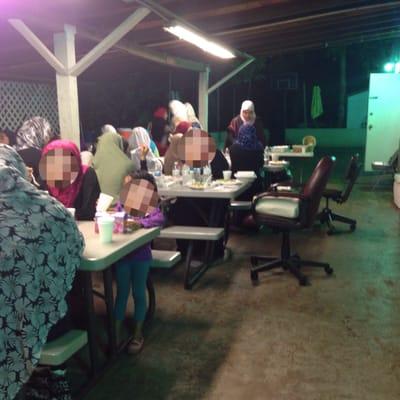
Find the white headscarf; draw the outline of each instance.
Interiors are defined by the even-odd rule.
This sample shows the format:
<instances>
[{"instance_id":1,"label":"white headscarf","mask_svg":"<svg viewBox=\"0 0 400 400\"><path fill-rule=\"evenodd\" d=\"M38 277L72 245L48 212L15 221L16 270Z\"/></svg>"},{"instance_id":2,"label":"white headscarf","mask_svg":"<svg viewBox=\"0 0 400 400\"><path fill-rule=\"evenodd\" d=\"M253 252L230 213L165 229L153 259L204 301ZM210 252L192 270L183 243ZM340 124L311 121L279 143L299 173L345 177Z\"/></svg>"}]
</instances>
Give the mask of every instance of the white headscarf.
<instances>
[{"instance_id":1,"label":"white headscarf","mask_svg":"<svg viewBox=\"0 0 400 400\"><path fill-rule=\"evenodd\" d=\"M160 160L156 157L151 149L151 140L149 135L146 129L142 127L136 127L132 129L132 134L129 138L129 150L133 161L135 165L135 170L140 170L140 162L141 146L145 145L149 150L146 156L146 160L147 166L149 170L153 170L158 167L162 171L162 164Z\"/></svg>"},{"instance_id":2,"label":"white headscarf","mask_svg":"<svg viewBox=\"0 0 400 400\"><path fill-rule=\"evenodd\" d=\"M106 124L102 126L101 130L101 134L107 133L109 132L113 133L117 133L117 132L114 126L113 126L109 124Z\"/></svg>"},{"instance_id":3,"label":"white headscarf","mask_svg":"<svg viewBox=\"0 0 400 400\"><path fill-rule=\"evenodd\" d=\"M193 107L190 103L186 102L185 105L186 106L188 122L192 123L190 124L196 123L198 124L200 129L202 129L202 127L199 120L196 115L195 111Z\"/></svg>"},{"instance_id":4,"label":"white headscarf","mask_svg":"<svg viewBox=\"0 0 400 400\"><path fill-rule=\"evenodd\" d=\"M253 125L255 121L256 117L254 103L250 100L246 100L242 102L240 113L240 117L244 123L249 123L247 124ZM243 111L252 111L253 115L251 119L249 121L245 120L244 116L243 115Z\"/></svg>"},{"instance_id":5,"label":"white headscarf","mask_svg":"<svg viewBox=\"0 0 400 400\"><path fill-rule=\"evenodd\" d=\"M172 122L174 126L174 131L176 127L180 122L184 121L188 122L189 121L187 113L187 109L185 105L181 101L177 100L173 100L169 102L169 107L172 114Z\"/></svg>"}]
</instances>

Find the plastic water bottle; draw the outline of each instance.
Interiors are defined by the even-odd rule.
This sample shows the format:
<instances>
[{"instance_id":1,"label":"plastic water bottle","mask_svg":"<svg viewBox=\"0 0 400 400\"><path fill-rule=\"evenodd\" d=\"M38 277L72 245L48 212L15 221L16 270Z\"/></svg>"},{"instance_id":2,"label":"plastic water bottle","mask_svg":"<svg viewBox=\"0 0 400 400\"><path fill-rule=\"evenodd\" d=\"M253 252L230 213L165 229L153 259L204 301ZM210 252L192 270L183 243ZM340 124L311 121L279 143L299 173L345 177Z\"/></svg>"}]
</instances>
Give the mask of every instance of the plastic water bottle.
<instances>
[{"instance_id":1,"label":"plastic water bottle","mask_svg":"<svg viewBox=\"0 0 400 400\"><path fill-rule=\"evenodd\" d=\"M193 172L195 173L193 175L195 182L201 182L201 169L199 168L194 168Z\"/></svg>"},{"instance_id":2,"label":"plastic water bottle","mask_svg":"<svg viewBox=\"0 0 400 400\"><path fill-rule=\"evenodd\" d=\"M153 165L153 169L150 171L149 172L153 174L155 177L157 173L157 177L158 176L162 175L162 167L161 163L154 163Z\"/></svg>"},{"instance_id":3,"label":"plastic water bottle","mask_svg":"<svg viewBox=\"0 0 400 400\"><path fill-rule=\"evenodd\" d=\"M186 185L190 183L191 183L192 178L190 174L190 167L186 164L184 164L182 168L182 185Z\"/></svg>"},{"instance_id":4,"label":"plastic water bottle","mask_svg":"<svg viewBox=\"0 0 400 400\"><path fill-rule=\"evenodd\" d=\"M211 168L209 164L207 165L203 168L203 174L207 179L212 173Z\"/></svg>"},{"instance_id":5,"label":"plastic water bottle","mask_svg":"<svg viewBox=\"0 0 400 400\"><path fill-rule=\"evenodd\" d=\"M156 184L158 188L162 188L166 185L165 184L164 178L160 170L156 170L155 172L154 170L154 176Z\"/></svg>"},{"instance_id":6,"label":"plastic water bottle","mask_svg":"<svg viewBox=\"0 0 400 400\"><path fill-rule=\"evenodd\" d=\"M175 177L179 177L180 175L180 170L178 162L174 162L173 168L172 171L172 176Z\"/></svg>"},{"instance_id":7,"label":"plastic water bottle","mask_svg":"<svg viewBox=\"0 0 400 400\"><path fill-rule=\"evenodd\" d=\"M212 175L212 171L210 166L208 163L203 169L203 180L205 184L205 185L209 185L211 183Z\"/></svg>"}]
</instances>

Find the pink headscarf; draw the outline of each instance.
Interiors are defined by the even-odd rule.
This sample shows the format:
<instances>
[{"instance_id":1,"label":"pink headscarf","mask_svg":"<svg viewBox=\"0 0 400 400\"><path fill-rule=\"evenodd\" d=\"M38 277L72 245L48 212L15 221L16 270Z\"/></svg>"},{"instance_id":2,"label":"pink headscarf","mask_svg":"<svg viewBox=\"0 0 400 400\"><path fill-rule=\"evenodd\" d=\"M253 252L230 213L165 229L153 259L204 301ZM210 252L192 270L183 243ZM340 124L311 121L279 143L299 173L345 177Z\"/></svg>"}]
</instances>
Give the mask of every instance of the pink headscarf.
<instances>
[{"instance_id":1,"label":"pink headscarf","mask_svg":"<svg viewBox=\"0 0 400 400\"><path fill-rule=\"evenodd\" d=\"M49 193L59 201L67 208L73 207L75 201L80 191L82 184L84 175L87 171L89 167L82 164L80 153L78 148L73 141L65 140L56 140L47 144L44 148L42 152L42 157L46 154L51 150L60 149L68 150L75 156L78 161L78 165L79 169L78 175L74 182L66 188L62 188L50 187L48 189Z\"/></svg>"}]
</instances>

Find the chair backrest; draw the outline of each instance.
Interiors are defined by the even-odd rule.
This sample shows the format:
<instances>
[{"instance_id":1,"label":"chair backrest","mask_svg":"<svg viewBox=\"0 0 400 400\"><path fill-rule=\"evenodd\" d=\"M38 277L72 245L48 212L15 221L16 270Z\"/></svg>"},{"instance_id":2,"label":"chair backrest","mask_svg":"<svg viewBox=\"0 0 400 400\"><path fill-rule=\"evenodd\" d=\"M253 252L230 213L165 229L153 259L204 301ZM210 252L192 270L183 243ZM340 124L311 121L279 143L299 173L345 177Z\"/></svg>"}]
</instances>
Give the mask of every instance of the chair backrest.
<instances>
[{"instance_id":1,"label":"chair backrest","mask_svg":"<svg viewBox=\"0 0 400 400\"><path fill-rule=\"evenodd\" d=\"M362 165L359 160L359 156L360 155L356 154L351 157L351 158L349 163L347 169L345 176L345 180L347 181L347 184L342 192L340 200L340 203L346 202L349 197L353 187L360 173Z\"/></svg>"},{"instance_id":2,"label":"chair backrest","mask_svg":"<svg viewBox=\"0 0 400 400\"><path fill-rule=\"evenodd\" d=\"M313 145L311 146L315 147L317 143L317 141L315 137L311 135L306 135L308 136L303 137L302 142L303 145Z\"/></svg>"},{"instance_id":3,"label":"chair backrest","mask_svg":"<svg viewBox=\"0 0 400 400\"><path fill-rule=\"evenodd\" d=\"M319 208L320 201L329 178L332 171L335 160L333 157L325 156L319 161L312 174L303 188L302 193L301 191L302 196L306 198L306 213L304 221L304 226L311 226L313 223Z\"/></svg>"}]
</instances>

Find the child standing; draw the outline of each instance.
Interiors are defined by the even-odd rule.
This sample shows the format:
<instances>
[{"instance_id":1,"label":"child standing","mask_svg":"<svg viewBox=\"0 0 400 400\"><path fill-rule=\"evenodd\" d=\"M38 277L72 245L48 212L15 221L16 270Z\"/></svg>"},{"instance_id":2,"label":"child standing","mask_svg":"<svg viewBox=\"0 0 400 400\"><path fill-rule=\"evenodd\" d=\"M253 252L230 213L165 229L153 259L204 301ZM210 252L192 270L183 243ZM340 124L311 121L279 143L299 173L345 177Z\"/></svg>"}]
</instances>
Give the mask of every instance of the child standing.
<instances>
[{"instance_id":1,"label":"child standing","mask_svg":"<svg viewBox=\"0 0 400 400\"><path fill-rule=\"evenodd\" d=\"M152 259L151 248L149 242L125 257L117 263L116 273L117 283L117 293L115 307L115 314L117 331L117 335L121 331L123 322L125 318L126 307L131 287L135 306L134 317L135 326L132 339L127 348L129 354L138 354L142 349L144 344L143 329L143 324L145 319L147 307L146 288L147 279ZM164 216L158 207L150 213L135 220L144 228L149 228L161 226L164 221ZM131 175L135 179L144 179L148 181L157 189L154 177L150 174L144 171L140 171Z\"/></svg>"}]
</instances>

